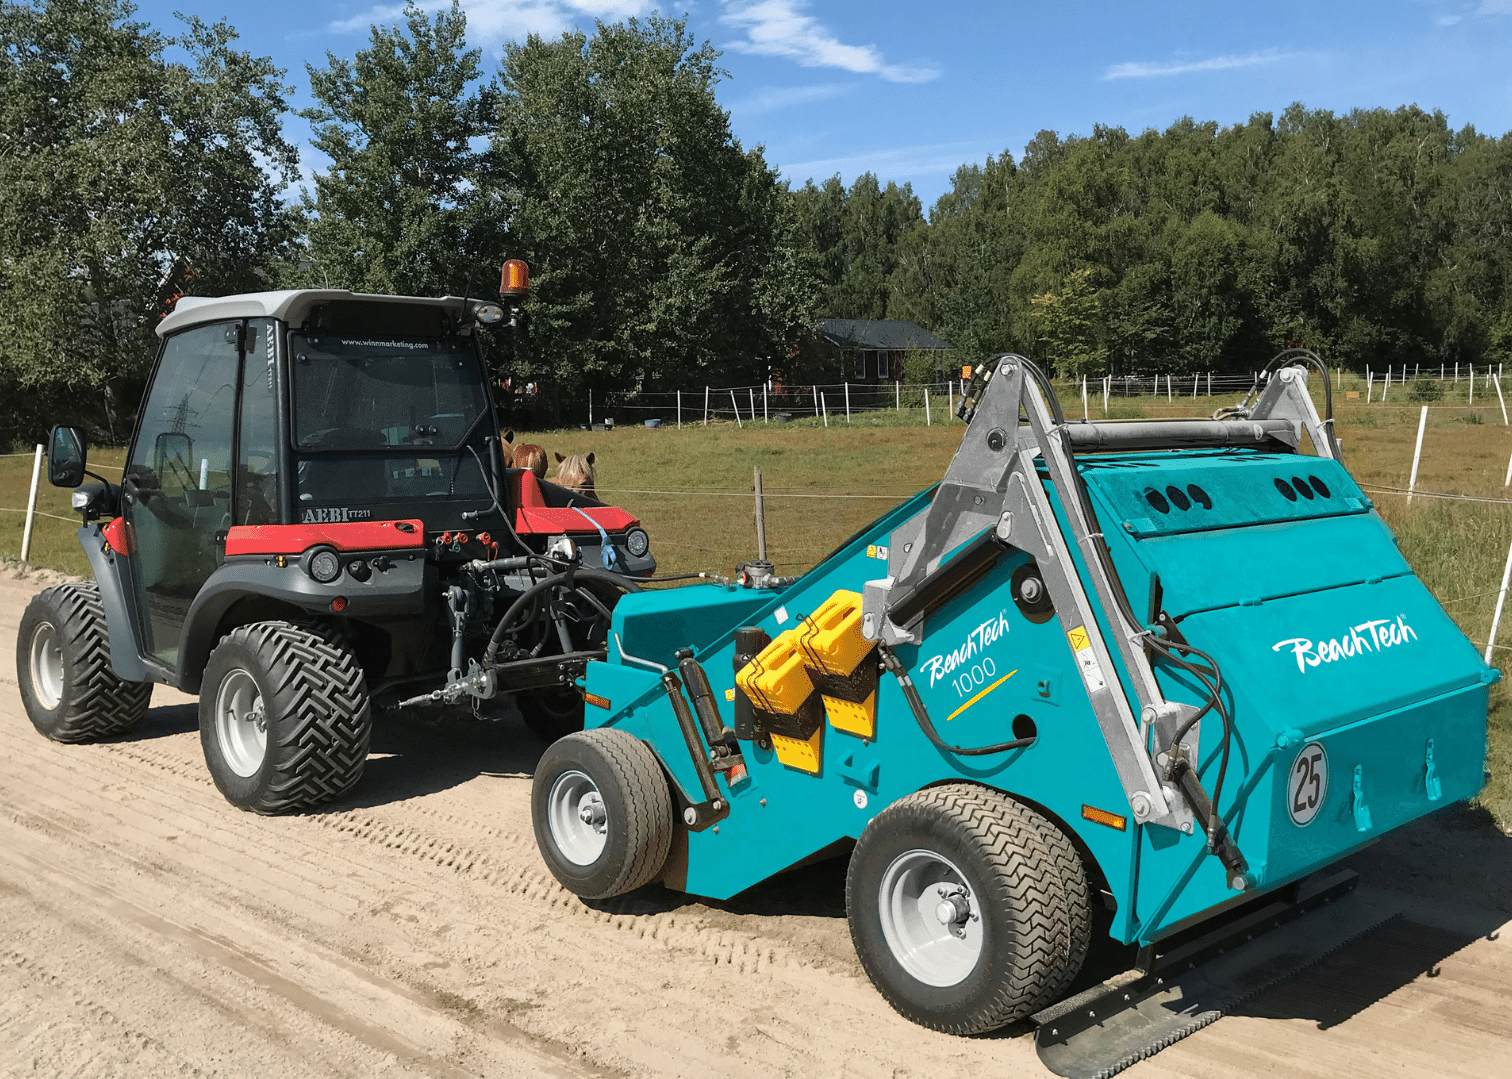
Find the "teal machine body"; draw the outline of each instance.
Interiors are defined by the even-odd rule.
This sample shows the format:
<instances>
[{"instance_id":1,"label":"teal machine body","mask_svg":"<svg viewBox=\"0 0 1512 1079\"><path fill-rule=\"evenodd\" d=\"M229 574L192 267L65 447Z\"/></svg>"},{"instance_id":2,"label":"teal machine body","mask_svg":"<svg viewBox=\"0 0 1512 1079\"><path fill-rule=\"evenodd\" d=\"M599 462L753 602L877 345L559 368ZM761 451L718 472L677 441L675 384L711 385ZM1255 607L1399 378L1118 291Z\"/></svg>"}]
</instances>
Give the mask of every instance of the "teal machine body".
<instances>
[{"instance_id":1,"label":"teal machine body","mask_svg":"<svg viewBox=\"0 0 1512 1079\"><path fill-rule=\"evenodd\" d=\"M588 725L628 731L653 750L672 786L679 819L661 880L673 890L726 899L793 866L849 848L887 806L939 784L980 784L1033 808L1070 838L1111 915L1112 938L1148 945L1249 898L1307 878L1395 828L1478 792L1483 784L1488 690L1497 677L1408 566L1373 505L1340 462L1330 422L1318 420L1300 367L1274 369L1257 403L1205 422L1068 423L1032 363L1010 355L983 367L962 410L969 428L943 482L879 517L804 576L776 587L703 586L626 596L615 609L607 659L587 667ZM738 630L774 639L808 620L839 592L861 596L876 675L874 725L862 731L823 721L798 766L758 730L737 744L741 766L718 772L710 798L707 744L692 745L658 668L678 669L680 650L700 664L725 721L747 700L737 677ZM1166 656L1221 673L1206 682ZM952 751L997 744L1009 747L977 756Z\"/></svg>"}]
</instances>

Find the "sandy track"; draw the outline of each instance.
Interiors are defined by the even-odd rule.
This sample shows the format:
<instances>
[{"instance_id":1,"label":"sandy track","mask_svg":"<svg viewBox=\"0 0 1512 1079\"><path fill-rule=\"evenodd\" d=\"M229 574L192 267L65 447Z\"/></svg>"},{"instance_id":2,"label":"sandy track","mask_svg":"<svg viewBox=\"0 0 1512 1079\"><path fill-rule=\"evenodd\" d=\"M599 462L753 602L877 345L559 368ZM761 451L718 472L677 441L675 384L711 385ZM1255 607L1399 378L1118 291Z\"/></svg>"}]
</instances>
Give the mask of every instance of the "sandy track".
<instances>
[{"instance_id":1,"label":"sandy track","mask_svg":"<svg viewBox=\"0 0 1512 1079\"><path fill-rule=\"evenodd\" d=\"M656 888L591 909L556 885L538 858L530 831L527 791L540 746L518 723L380 723L366 776L354 796L320 814L271 820L235 811L214 790L202 761L193 700L159 687L142 727L111 744L55 746L34 733L19 705L11 666L18 615L38 583L0 578L0 934L0 1076L352 1077L356 1076L817 1076L1044 1075L1025 1036L956 1039L925 1031L895 1016L866 982L852 953L843 915L843 867L832 863L795 873L727 904L707 905ZM1399 891L1406 918L1128 1073L1155 1075L1477 1075L1510 1072L1512 959L1498 931L1512 915L1512 840L1458 812L1395 837L1357 859L1369 885Z\"/></svg>"}]
</instances>

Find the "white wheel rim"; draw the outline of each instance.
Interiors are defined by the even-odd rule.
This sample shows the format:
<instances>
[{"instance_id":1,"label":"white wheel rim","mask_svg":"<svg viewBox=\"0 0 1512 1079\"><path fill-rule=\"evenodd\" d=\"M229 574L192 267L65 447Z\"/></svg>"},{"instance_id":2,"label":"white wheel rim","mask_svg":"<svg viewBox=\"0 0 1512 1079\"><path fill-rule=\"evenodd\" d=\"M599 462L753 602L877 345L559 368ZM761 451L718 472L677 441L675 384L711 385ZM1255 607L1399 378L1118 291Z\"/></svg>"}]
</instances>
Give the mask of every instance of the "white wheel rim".
<instances>
[{"instance_id":1,"label":"white wheel rim","mask_svg":"<svg viewBox=\"0 0 1512 1079\"><path fill-rule=\"evenodd\" d=\"M584 772L573 770L563 774L555 780L548 796L547 817L548 828L554 844L563 857L574 865L589 866L598 860L607 845L608 821L603 799L598 787Z\"/></svg>"},{"instance_id":2,"label":"white wheel rim","mask_svg":"<svg viewBox=\"0 0 1512 1079\"><path fill-rule=\"evenodd\" d=\"M977 967L983 951L983 928L978 897L964 875L952 862L937 853L915 848L896 857L884 871L877 898L882 932L892 954L909 975L929 986L946 987L961 983Z\"/></svg>"},{"instance_id":3,"label":"white wheel rim","mask_svg":"<svg viewBox=\"0 0 1512 1079\"><path fill-rule=\"evenodd\" d=\"M267 739L266 722L261 694L253 677L245 670L233 669L222 680L216 694L214 717L215 732L225 763L238 776L248 778L259 772L266 755Z\"/></svg>"},{"instance_id":4,"label":"white wheel rim","mask_svg":"<svg viewBox=\"0 0 1512 1079\"><path fill-rule=\"evenodd\" d=\"M61 702L64 689L64 665L61 646L56 629L51 623L44 622L37 625L32 635L29 649L32 687L39 702L49 711L57 708Z\"/></svg>"}]
</instances>

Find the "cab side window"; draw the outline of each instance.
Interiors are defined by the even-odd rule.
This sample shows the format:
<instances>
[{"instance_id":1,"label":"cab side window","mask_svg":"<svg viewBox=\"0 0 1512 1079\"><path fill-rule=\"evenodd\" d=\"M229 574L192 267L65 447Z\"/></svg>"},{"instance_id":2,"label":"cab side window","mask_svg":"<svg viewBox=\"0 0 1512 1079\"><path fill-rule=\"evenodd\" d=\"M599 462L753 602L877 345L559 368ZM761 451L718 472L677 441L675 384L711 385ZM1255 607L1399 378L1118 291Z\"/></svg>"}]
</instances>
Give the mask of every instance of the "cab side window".
<instances>
[{"instance_id":1,"label":"cab side window","mask_svg":"<svg viewBox=\"0 0 1512 1079\"><path fill-rule=\"evenodd\" d=\"M235 518L238 525L274 524L279 522L277 483L276 352L276 335L273 320L257 319L248 321L243 366Z\"/></svg>"}]
</instances>

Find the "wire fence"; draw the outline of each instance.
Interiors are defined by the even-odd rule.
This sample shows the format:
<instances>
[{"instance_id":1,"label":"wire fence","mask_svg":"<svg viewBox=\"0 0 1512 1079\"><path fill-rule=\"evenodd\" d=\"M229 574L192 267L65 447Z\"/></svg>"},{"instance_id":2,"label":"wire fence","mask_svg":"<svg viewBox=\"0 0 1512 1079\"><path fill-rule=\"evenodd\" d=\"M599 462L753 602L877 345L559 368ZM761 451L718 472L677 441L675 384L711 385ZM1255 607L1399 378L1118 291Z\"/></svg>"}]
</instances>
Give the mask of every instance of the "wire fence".
<instances>
[{"instance_id":1,"label":"wire fence","mask_svg":"<svg viewBox=\"0 0 1512 1079\"><path fill-rule=\"evenodd\" d=\"M814 418L824 424L873 413L911 410L922 413L926 423L948 422L969 386L968 378L922 383L848 381L798 384L776 381L756 385L706 386L675 390L599 390L588 393L585 418L589 426L705 426L711 423L767 424ZM1440 365L1436 368L1405 364L1356 372L1332 370L1332 389L1346 401L1427 404L1431 407L1475 407L1494 409L1505 402L1501 365ZM1069 414L1080 400L1086 415L1107 415L1116 399L1156 398L1171 402L1246 394L1260 383L1260 371L1122 374L1051 380Z\"/></svg>"}]
</instances>

